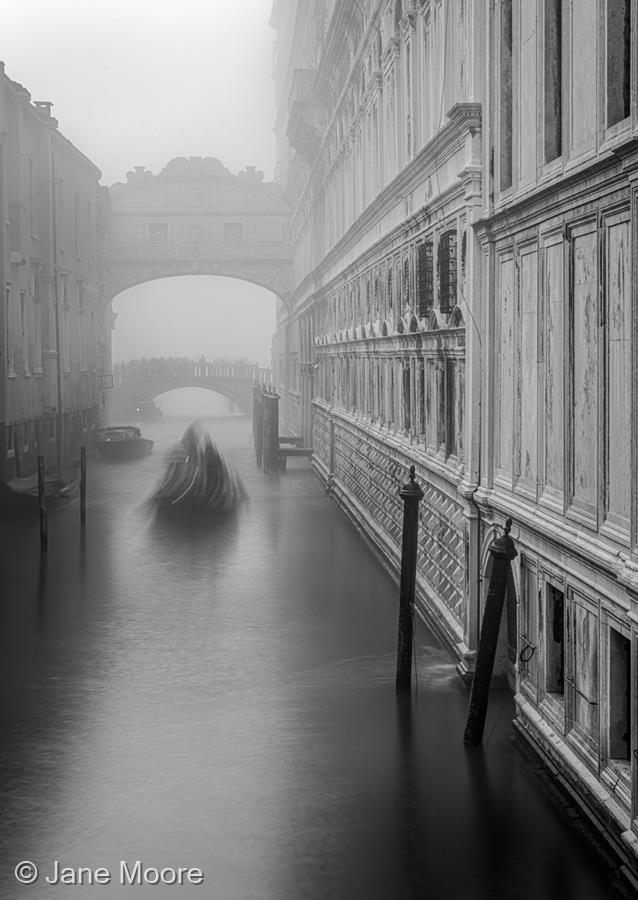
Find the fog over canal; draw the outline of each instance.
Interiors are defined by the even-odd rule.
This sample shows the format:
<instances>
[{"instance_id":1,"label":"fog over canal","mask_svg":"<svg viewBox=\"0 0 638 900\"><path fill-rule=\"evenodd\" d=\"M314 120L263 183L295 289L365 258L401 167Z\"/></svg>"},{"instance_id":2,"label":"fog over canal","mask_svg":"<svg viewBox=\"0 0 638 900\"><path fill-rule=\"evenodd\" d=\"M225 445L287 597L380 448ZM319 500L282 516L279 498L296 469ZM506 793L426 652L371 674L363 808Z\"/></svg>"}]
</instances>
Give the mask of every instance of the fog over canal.
<instances>
[{"instance_id":1,"label":"fog over canal","mask_svg":"<svg viewBox=\"0 0 638 900\"><path fill-rule=\"evenodd\" d=\"M220 527L171 527L150 521L142 504L162 472L166 454L189 422L166 418L142 428L156 442L153 455L131 464L90 464L86 536L81 542L77 503L50 516L48 558L40 560L36 521L2 523L4 597L0 609L0 675L2 682L0 892L1 900L118 897L298 900L302 898L567 898L598 900L614 896L607 877L542 794L534 768L512 740L512 706L506 695L493 695L483 749L464 747L462 739L467 697L445 650L420 625L416 645L418 681L411 702L398 702L394 687L397 588L313 476L306 460L292 460L285 476L268 477L255 467L248 419L228 416L208 422L213 437L244 479L252 499L234 522ZM120 861L156 867L200 867L204 885L119 885ZM114 874L110 884L75 888L43 882L57 859L62 866L106 867ZM12 869L24 859L40 867L41 878L30 887L16 884Z\"/></svg>"}]
</instances>

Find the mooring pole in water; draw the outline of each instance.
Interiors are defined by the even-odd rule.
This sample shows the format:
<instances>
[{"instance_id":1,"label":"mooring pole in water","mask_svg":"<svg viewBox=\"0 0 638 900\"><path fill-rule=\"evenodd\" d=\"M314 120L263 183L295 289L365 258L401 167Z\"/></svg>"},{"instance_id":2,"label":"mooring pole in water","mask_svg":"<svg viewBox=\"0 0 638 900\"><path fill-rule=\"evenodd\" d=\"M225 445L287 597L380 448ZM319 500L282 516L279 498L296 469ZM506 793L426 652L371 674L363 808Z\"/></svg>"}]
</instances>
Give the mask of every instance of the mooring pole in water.
<instances>
[{"instance_id":1,"label":"mooring pole in water","mask_svg":"<svg viewBox=\"0 0 638 900\"><path fill-rule=\"evenodd\" d=\"M258 435L258 409L260 402L260 393L261 387L256 381L252 387L252 429L254 449L256 455L257 455Z\"/></svg>"},{"instance_id":2,"label":"mooring pole in water","mask_svg":"<svg viewBox=\"0 0 638 900\"><path fill-rule=\"evenodd\" d=\"M263 437L264 421L265 399L265 391L263 387L259 387L257 399L255 432L254 436L256 460L257 465L261 468L263 460Z\"/></svg>"},{"instance_id":3,"label":"mooring pole in water","mask_svg":"<svg viewBox=\"0 0 638 900\"><path fill-rule=\"evenodd\" d=\"M279 397L272 388L267 388L262 395L263 410L262 433L262 451L263 471L267 474L278 472L278 452L279 448L278 429L279 425L278 406Z\"/></svg>"},{"instance_id":4,"label":"mooring pole in water","mask_svg":"<svg viewBox=\"0 0 638 900\"><path fill-rule=\"evenodd\" d=\"M271 423L270 446L271 472L279 472L279 396L273 387L270 399L271 409Z\"/></svg>"},{"instance_id":5,"label":"mooring pole in water","mask_svg":"<svg viewBox=\"0 0 638 900\"><path fill-rule=\"evenodd\" d=\"M399 608L396 679L396 690L411 689L411 680L413 633L413 613L415 598L416 567L419 501L424 497L422 490L415 480L415 468L413 464L409 470L409 481L398 492L404 504Z\"/></svg>"},{"instance_id":6,"label":"mooring pole in water","mask_svg":"<svg viewBox=\"0 0 638 900\"><path fill-rule=\"evenodd\" d=\"M510 563L518 554L509 535L513 520L508 518L505 524L504 534L493 541L489 551L493 558L492 567L481 627L475 670L473 677L464 736L464 744L479 745L482 740L488 703L489 693L504 600L507 587Z\"/></svg>"},{"instance_id":7,"label":"mooring pole in water","mask_svg":"<svg viewBox=\"0 0 638 900\"><path fill-rule=\"evenodd\" d=\"M263 397L262 441L262 452L263 472L267 474L271 472L271 434L273 426L272 421L272 412L269 394L265 393Z\"/></svg>"},{"instance_id":8,"label":"mooring pole in water","mask_svg":"<svg viewBox=\"0 0 638 900\"><path fill-rule=\"evenodd\" d=\"M81 445L80 452L80 516L81 526L84 526L86 522L86 447Z\"/></svg>"},{"instance_id":9,"label":"mooring pole in water","mask_svg":"<svg viewBox=\"0 0 638 900\"><path fill-rule=\"evenodd\" d=\"M40 540L42 548L46 547L48 538L48 521L46 504L45 481L45 462L43 456L38 456L37 461L38 492L39 508Z\"/></svg>"}]
</instances>

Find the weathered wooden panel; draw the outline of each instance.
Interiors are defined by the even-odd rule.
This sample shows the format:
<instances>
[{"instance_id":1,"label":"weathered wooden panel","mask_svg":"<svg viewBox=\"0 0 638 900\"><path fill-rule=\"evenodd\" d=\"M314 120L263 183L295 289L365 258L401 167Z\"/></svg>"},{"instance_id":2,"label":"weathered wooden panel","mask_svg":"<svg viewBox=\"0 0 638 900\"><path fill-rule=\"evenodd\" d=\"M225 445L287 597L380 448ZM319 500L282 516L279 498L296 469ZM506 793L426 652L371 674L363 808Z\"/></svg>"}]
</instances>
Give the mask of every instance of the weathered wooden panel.
<instances>
[{"instance_id":1,"label":"weathered wooden panel","mask_svg":"<svg viewBox=\"0 0 638 900\"><path fill-rule=\"evenodd\" d=\"M527 0L519 6L519 74L519 184L524 185L536 180L537 123L537 77L536 0Z\"/></svg>"},{"instance_id":2,"label":"weathered wooden panel","mask_svg":"<svg viewBox=\"0 0 638 900\"><path fill-rule=\"evenodd\" d=\"M571 646L570 663L571 671L568 683L572 694L571 711L572 721L578 734L593 744L598 743L598 658L598 619L594 611L579 603L574 595L568 622L568 640Z\"/></svg>"},{"instance_id":3,"label":"weathered wooden panel","mask_svg":"<svg viewBox=\"0 0 638 900\"><path fill-rule=\"evenodd\" d=\"M544 251L543 287L544 305L544 385L545 391L544 480L551 493L562 494L564 487L564 444L565 440L564 419L564 275L563 244L561 240L545 246Z\"/></svg>"},{"instance_id":4,"label":"weathered wooden panel","mask_svg":"<svg viewBox=\"0 0 638 900\"><path fill-rule=\"evenodd\" d=\"M594 225L575 230L572 237L572 304L571 308L572 368L571 399L572 403L571 482L572 504L592 516L596 515L598 486L598 450L597 445L599 421L598 414L597 296L598 290L597 255L597 233Z\"/></svg>"},{"instance_id":5,"label":"weathered wooden panel","mask_svg":"<svg viewBox=\"0 0 638 900\"><path fill-rule=\"evenodd\" d=\"M514 321L514 263L511 257L500 257L499 262L499 289L496 309L497 325L497 345L496 349L498 388L496 409L498 440L498 468L501 474L512 476L513 394L513 355L514 343L513 339Z\"/></svg>"},{"instance_id":6,"label":"weathered wooden panel","mask_svg":"<svg viewBox=\"0 0 638 900\"><path fill-rule=\"evenodd\" d=\"M570 119L571 145L572 155L578 155L594 148L596 143L597 87L597 67L595 63L597 42L597 0L578 0L578 4L572 4L570 44L571 78L568 82L571 88ZM587 52L583 52L583 48L587 48Z\"/></svg>"},{"instance_id":7,"label":"weathered wooden panel","mask_svg":"<svg viewBox=\"0 0 638 900\"><path fill-rule=\"evenodd\" d=\"M537 329L538 292L537 265L538 256L537 249L522 252L519 259L520 277L520 369L519 375L520 395L520 477L527 488L536 491L537 469L538 414Z\"/></svg>"},{"instance_id":8,"label":"weathered wooden panel","mask_svg":"<svg viewBox=\"0 0 638 900\"><path fill-rule=\"evenodd\" d=\"M630 452L631 448L631 436L630 432L632 383L631 372L631 267L630 223L624 214L606 228L606 257L607 368L606 391L607 419L607 453L606 518L613 524L629 531L631 484Z\"/></svg>"}]
</instances>

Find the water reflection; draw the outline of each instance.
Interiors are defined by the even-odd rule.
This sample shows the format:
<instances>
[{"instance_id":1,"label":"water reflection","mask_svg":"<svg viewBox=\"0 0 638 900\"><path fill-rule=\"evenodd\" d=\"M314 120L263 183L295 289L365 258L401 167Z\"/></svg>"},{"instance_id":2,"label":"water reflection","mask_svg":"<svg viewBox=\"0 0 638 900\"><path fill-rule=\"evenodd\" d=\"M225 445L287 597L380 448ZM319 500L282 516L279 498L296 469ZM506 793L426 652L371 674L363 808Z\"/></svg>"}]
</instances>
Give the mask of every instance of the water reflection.
<instances>
[{"instance_id":1,"label":"water reflection","mask_svg":"<svg viewBox=\"0 0 638 900\"><path fill-rule=\"evenodd\" d=\"M487 747L472 756L461 742L467 699L445 650L419 625L416 633L418 693L397 699L395 688L397 590L305 466L266 480L255 467L246 423L228 421L213 432L223 452L239 471L254 499L235 516L214 522L150 520L142 504L161 474L165 453L185 427L165 421L146 428L157 452L128 466L93 465L90 469L86 532L80 532L76 506L51 516L48 554L40 555L36 523L1 533L9 550L3 562L10 589L0 604L0 788L4 808L0 826L0 899L50 900L69 897L69 888L39 883L19 894L9 874L16 862L27 857L46 868L55 858L84 866L117 867L119 859L142 859L149 865L200 865L206 873L205 887L138 886L135 897L219 897L225 900L288 900L329 898L552 898L560 883L556 859L564 858L568 889L584 900L610 897L605 877L544 802L510 740L512 709L491 705ZM78 897L128 897L131 889L114 884L76 890Z\"/></svg>"}]
</instances>

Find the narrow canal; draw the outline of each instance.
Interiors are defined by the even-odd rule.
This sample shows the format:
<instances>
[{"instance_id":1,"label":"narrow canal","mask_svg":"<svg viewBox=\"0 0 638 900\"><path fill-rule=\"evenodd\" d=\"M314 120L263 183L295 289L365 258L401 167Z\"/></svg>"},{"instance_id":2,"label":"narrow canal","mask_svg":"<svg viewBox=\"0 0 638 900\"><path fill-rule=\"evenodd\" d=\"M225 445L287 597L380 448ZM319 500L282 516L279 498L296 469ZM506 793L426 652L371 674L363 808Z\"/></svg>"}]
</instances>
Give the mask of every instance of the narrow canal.
<instances>
[{"instance_id":1,"label":"narrow canal","mask_svg":"<svg viewBox=\"0 0 638 900\"><path fill-rule=\"evenodd\" d=\"M150 521L141 503L160 476L167 450L189 423L170 419L143 428L156 442L152 456L130 464L90 464L86 534L81 542L78 503L49 516L49 554L40 560L36 520L1 525L3 591L0 612L1 729L0 734L0 896L1 900L133 897L222 900L281 900L363 898L602 900L615 897L609 875L550 802L513 738L508 696L493 696L483 749L464 747L462 738L467 698L447 654L421 625L416 636L417 688L410 703L399 703L393 688L398 590L315 479L305 460L293 461L284 477L266 477L255 467L247 419L229 418L208 422L213 437L244 478L252 499L231 528L166 528ZM146 868L197 867L205 873L203 885L121 885L121 860L134 876L138 859ZM109 869L111 882L85 886L46 883L57 859L61 867ZM21 860L36 863L41 875L31 886L17 883L13 869Z\"/></svg>"}]
</instances>

